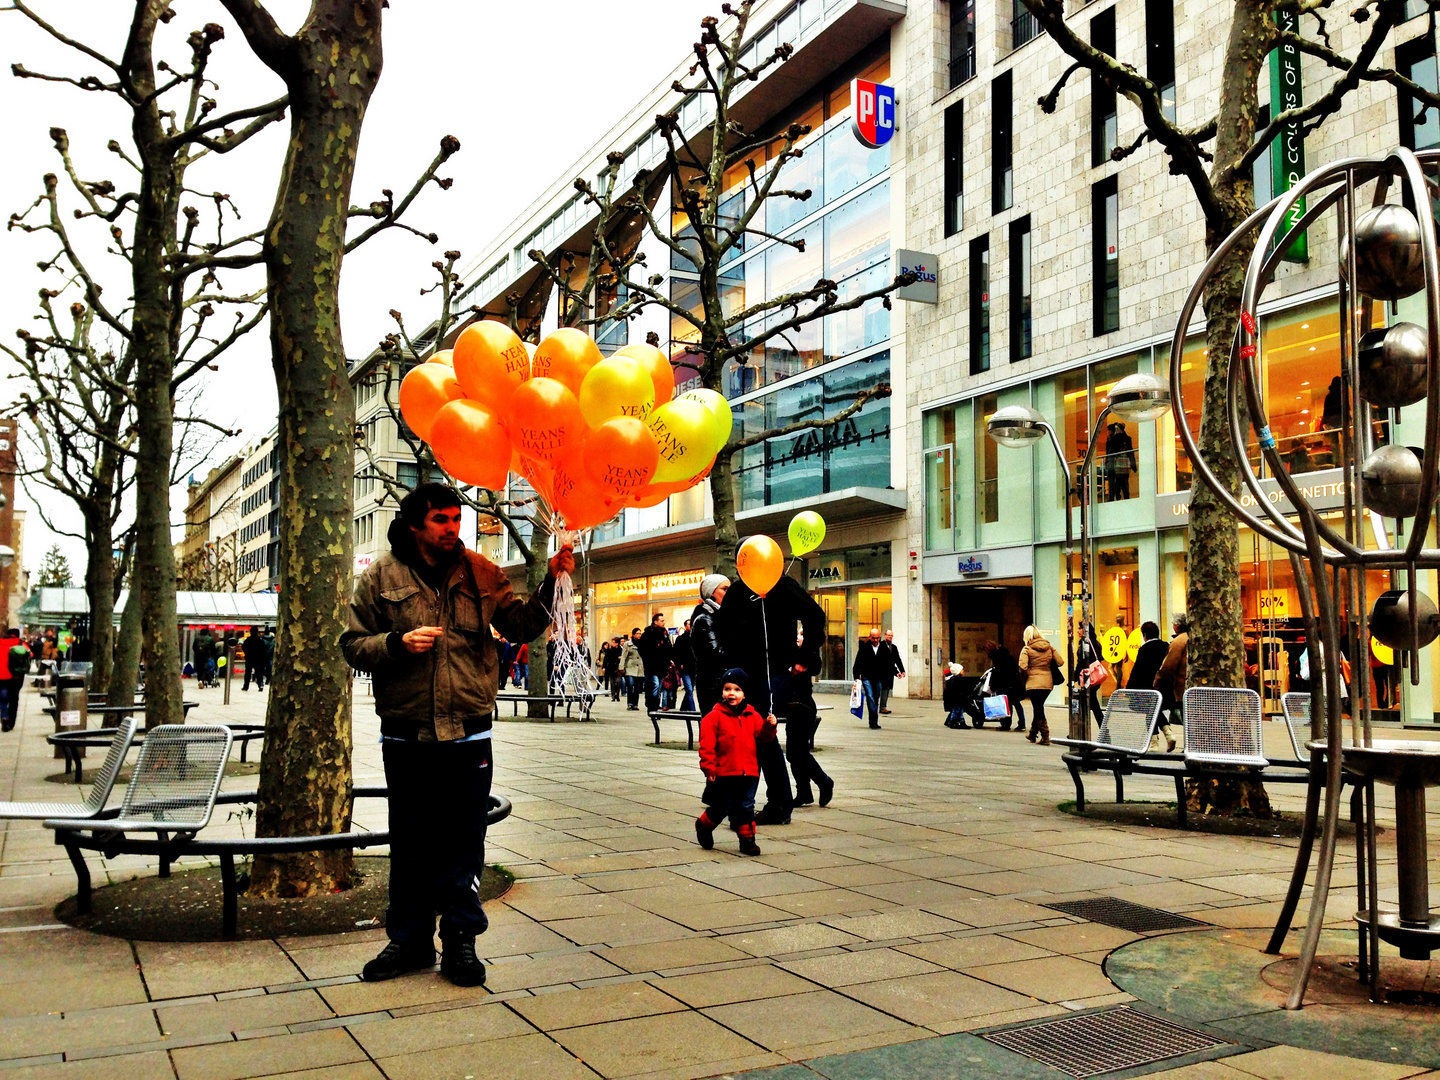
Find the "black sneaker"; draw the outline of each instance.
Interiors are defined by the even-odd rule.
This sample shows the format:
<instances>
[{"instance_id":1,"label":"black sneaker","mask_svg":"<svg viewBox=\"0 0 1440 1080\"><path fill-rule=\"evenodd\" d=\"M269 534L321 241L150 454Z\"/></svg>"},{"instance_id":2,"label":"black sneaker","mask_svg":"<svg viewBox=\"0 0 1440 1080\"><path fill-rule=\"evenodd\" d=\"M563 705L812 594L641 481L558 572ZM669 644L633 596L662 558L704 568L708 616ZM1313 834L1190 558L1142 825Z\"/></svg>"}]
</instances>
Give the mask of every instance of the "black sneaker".
<instances>
[{"instance_id":1,"label":"black sneaker","mask_svg":"<svg viewBox=\"0 0 1440 1080\"><path fill-rule=\"evenodd\" d=\"M707 850L713 849L714 844L713 835L713 830L705 827L698 818L695 822L695 831L697 840L701 847Z\"/></svg>"},{"instance_id":2,"label":"black sneaker","mask_svg":"<svg viewBox=\"0 0 1440 1080\"><path fill-rule=\"evenodd\" d=\"M761 851L754 839L747 837L742 837L739 841L739 849L741 854L748 856L757 856L761 854Z\"/></svg>"},{"instance_id":3,"label":"black sneaker","mask_svg":"<svg viewBox=\"0 0 1440 1080\"><path fill-rule=\"evenodd\" d=\"M433 946L407 947L391 940L375 958L364 966L361 975L363 981L372 982L385 981L407 973L432 967L436 961Z\"/></svg>"},{"instance_id":4,"label":"black sneaker","mask_svg":"<svg viewBox=\"0 0 1440 1080\"><path fill-rule=\"evenodd\" d=\"M486 968L476 955L473 938L461 938L443 944L440 973L456 986L467 987L482 986L486 980Z\"/></svg>"}]
</instances>

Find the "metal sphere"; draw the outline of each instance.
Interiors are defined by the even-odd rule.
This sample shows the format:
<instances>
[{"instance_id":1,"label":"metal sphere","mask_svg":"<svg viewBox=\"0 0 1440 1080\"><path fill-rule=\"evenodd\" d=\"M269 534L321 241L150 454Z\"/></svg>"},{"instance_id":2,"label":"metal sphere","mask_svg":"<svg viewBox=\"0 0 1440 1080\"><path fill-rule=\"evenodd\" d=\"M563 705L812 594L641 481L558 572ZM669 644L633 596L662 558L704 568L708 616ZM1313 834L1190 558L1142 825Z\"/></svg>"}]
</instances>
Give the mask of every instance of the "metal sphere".
<instances>
[{"instance_id":1,"label":"metal sphere","mask_svg":"<svg viewBox=\"0 0 1440 1080\"><path fill-rule=\"evenodd\" d=\"M1358 350L1360 373L1358 392L1363 399L1376 407L1397 408L1415 403L1425 398L1427 391L1428 367L1428 337L1424 329L1412 323L1400 322L1390 327L1371 330L1361 337Z\"/></svg>"},{"instance_id":2,"label":"metal sphere","mask_svg":"<svg viewBox=\"0 0 1440 1080\"><path fill-rule=\"evenodd\" d=\"M1360 216L1355 225L1355 249L1356 279L1352 284L1359 293L1376 300L1398 300L1424 289L1424 267L1419 223L1413 214L1403 206L1386 203L1371 209ZM1342 242L1341 255L1343 268L1348 258L1348 245Z\"/></svg>"},{"instance_id":3,"label":"metal sphere","mask_svg":"<svg viewBox=\"0 0 1440 1080\"><path fill-rule=\"evenodd\" d=\"M1411 645L1409 618L1409 593L1403 590L1390 590L1380 595L1376 600L1370 616L1370 632L1381 643L1396 649L1409 649ZM1440 633L1440 611L1426 594L1416 591L1418 648L1426 648Z\"/></svg>"},{"instance_id":4,"label":"metal sphere","mask_svg":"<svg viewBox=\"0 0 1440 1080\"><path fill-rule=\"evenodd\" d=\"M1365 506L1387 517L1412 518L1418 509L1422 474L1422 459L1408 447L1394 444L1377 447L1362 463L1360 471Z\"/></svg>"}]
</instances>

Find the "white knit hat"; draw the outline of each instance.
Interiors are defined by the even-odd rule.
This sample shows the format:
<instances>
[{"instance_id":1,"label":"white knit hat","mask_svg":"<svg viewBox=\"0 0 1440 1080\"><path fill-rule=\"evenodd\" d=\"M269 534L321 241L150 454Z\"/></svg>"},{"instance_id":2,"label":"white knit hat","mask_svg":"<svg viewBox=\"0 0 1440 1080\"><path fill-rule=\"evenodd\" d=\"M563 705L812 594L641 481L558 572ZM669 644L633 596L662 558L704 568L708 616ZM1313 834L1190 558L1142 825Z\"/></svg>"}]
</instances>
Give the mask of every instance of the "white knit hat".
<instances>
[{"instance_id":1,"label":"white knit hat","mask_svg":"<svg viewBox=\"0 0 1440 1080\"><path fill-rule=\"evenodd\" d=\"M718 588L730 585L730 580L726 576L719 574L709 574L702 579L699 589L701 601L710 599Z\"/></svg>"}]
</instances>

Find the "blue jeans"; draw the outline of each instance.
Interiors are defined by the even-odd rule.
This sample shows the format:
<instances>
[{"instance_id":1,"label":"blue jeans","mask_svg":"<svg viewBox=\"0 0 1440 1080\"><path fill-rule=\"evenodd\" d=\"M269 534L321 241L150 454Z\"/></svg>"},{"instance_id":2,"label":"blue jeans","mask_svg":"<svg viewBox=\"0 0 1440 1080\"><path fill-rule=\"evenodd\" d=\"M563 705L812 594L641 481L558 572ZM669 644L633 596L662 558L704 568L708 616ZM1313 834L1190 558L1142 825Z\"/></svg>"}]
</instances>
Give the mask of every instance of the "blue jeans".
<instances>
[{"instance_id":1,"label":"blue jeans","mask_svg":"<svg viewBox=\"0 0 1440 1080\"><path fill-rule=\"evenodd\" d=\"M685 691L683 701L680 707L682 711L695 711L694 684L693 677L689 674L682 674L681 678Z\"/></svg>"},{"instance_id":2,"label":"blue jeans","mask_svg":"<svg viewBox=\"0 0 1440 1080\"><path fill-rule=\"evenodd\" d=\"M526 663L518 663L516 666L516 677L515 682L516 686L521 686L528 690L528 662Z\"/></svg>"},{"instance_id":3,"label":"blue jeans","mask_svg":"<svg viewBox=\"0 0 1440 1080\"><path fill-rule=\"evenodd\" d=\"M662 695L663 691L661 686L662 676L658 675L647 675L646 680L646 703L648 709L658 709L664 704Z\"/></svg>"},{"instance_id":4,"label":"blue jeans","mask_svg":"<svg viewBox=\"0 0 1440 1080\"><path fill-rule=\"evenodd\" d=\"M870 726L878 726L878 711L882 684L877 680L868 680L862 680L862 687Z\"/></svg>"},{"instance_id":5,"label":"blue jeans","mask_svg":"<svg viewBox=\"0 0 1440 1080\"><path fill-rule=\"evenodd\" d=\"M12 680L0 680L0 730L9 731L13 729L15 721L12 705L18 709L19 691Z\"/></svg>"}]
</instances>

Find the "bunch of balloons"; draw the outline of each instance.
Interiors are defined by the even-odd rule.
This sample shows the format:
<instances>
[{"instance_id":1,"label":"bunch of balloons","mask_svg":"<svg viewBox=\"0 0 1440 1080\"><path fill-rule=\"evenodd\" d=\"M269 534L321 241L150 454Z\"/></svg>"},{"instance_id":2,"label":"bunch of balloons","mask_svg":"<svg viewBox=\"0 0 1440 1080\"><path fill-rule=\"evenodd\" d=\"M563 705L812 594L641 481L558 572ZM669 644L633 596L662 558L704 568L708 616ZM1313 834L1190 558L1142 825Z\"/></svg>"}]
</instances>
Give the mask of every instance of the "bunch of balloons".
<instances>
[{"instance_id":1,"label":"bunch of balloons","mask_svg":"<svg viewBox=\"0 0 1440 1080\"><path fill-rule=\"evenodd\" d=\"M589 528L609 520L625 507L651 507L703 480L730 435L734 417L724 396L703 388L676 395L673 368L664 352L648 344L628 345L605 358L591 338L578 329L561 328L531 347L501 322L478 321L463 329L451 350L441 351L408 373L400 387L400 409L409 427L430 445L441 468L460 482L490 489L503 489L510 472L525 478L571 530Z\"/></svg>"},{"instance_id":2,"label":"bunch of balloons","mask_svg":"<svg viewBox=\"0 0 1440 1080\"><path fill-rule=\"evenodd\" d=\"M769 535L757 534L746 539L737 550L737 572L743 582L757 595L764 597L775 587L784 572L784 557L780 547ZM824 541L826 526L821 515L813 511L801 511L792 519L788 531L792 556L798 557L817 548Z\"/></svg>"}]
</instances>

